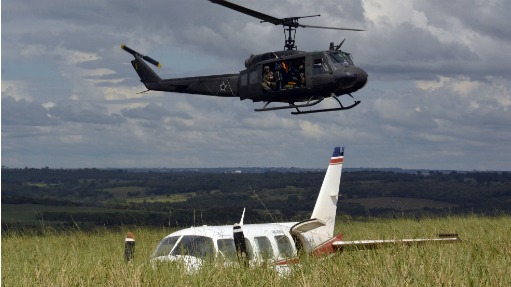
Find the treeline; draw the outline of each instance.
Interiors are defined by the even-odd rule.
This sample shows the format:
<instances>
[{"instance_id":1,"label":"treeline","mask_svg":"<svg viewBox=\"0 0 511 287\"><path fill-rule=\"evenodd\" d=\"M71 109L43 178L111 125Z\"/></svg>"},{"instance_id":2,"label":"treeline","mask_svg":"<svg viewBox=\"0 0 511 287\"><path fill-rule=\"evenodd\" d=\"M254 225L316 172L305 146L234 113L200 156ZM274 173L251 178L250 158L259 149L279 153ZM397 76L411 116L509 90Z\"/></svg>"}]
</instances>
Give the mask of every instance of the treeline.
<instances>
[{"instance_id":1,"label":"treeline","mask_svg":"<svg viewBox=\"0 0 511 287\"><path fill-rule=\"evenodd\" d=\"M309 217L324 177L324 171L247 173L209 173L185 171L150 172L96 169L14 169L2 168L2 204L35 204L72 207L87 206L107 208L111 211L90 213L78 212L47 211L39 213L37 220L61 221L70 224L81 222L105 226L129 224L184 226L195 224L214 224L233 223L239 221L243 208L247 209L246 223L264 222L276 218L280 220L300 220ZM424 216L452 213L460 214L465 213L511 213L511 172L454 172L424 171L409 173L377 170L343 171L341 186L342 197L338 204L338 215L361 216ZM342 200L347 199L380 198L391 197L432 200L451 204L449 208L428 207L414 210L398 210L383 206L367 208L361 204ZM176 201L164 199L179 194L186 194L186 200Z\"/></svg>"},{"instance_id":2,"label":"treeline","mask_svg":"<svg viewBox=\"0 0 511 287\"><path fill-rule=\"evenodd\" d=\"M425 174L421 173L413 174L373 171L360 171L362 172L347 173L345 179L347 184L342 187L342 191L346 198L391 197L418 198L441 201L469 207L474 207L481 206L491 208L491 207L506 208L503 203L509 202L511 195L511 172L454 172L446 173L431 171Z\"/></svg>"}]
</instances>

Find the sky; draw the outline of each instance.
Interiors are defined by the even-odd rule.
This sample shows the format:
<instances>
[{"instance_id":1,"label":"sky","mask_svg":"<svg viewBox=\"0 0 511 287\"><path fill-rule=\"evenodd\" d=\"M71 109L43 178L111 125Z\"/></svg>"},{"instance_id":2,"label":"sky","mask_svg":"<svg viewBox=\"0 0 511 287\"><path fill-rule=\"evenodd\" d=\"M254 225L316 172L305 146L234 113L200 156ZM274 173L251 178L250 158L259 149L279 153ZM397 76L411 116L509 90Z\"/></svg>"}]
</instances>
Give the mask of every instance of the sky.
<instances>
[{"instance_id":1,"label":"sky","mask_svg":"<svg viewBox=\"0 0 511 287\"><path fill-rule=\"evenodd\" d=\"M267 1L231 0L233 2L278 18L321 14L321 17L302 19L301 24L365 29L364 32L310 29L298 29L296 36L298 49L308 51L327 50L330 42L338 43L346 38L342 49L351 53L356 64L369 74L369 84L353 95L362 103L351 110L307 115L291 115L289 111L254 112L262 103L196 95L157 92L139 93L145 89L129 62L134 58L119 48L123 44L160 61L164 67L155 71L163 78L170 78L239 72L244 69L244 61L250 55L283 49L283 29L205 0L112 0L108 1L46 0L3 1L1 9L1 163L6 167L95 168L164 167L171 168L236 167L279 167L326 168L334 146L345 145L345 167L469 170L511 170L511 16L511 2L504 0L441 1L437 0L367 0Z\"/></svg>"}]
</instances>

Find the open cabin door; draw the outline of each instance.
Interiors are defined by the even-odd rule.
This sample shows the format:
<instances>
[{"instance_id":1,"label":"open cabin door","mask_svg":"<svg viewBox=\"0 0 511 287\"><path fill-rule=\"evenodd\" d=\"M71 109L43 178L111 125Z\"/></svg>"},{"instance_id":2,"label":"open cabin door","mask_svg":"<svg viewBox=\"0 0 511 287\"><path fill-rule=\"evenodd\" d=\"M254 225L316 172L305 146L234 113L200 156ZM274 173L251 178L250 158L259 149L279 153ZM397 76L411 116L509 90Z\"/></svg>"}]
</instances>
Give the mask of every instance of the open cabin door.
<instances>
[{"instance_id":1,"label":"open cabin door","mask_svg":"<svg viewBox=\"0 0 511 287\"><path fill-rule=\"evenodd\" d=\"M304 235L306 232L322 227L326 225L322 220L313 218L314 219L309 219L298 223L291 227L290 233L295 243L296 248L298 253L303 252L307 252L311 251L314 247Z\"/></svg>"}]
</instances>

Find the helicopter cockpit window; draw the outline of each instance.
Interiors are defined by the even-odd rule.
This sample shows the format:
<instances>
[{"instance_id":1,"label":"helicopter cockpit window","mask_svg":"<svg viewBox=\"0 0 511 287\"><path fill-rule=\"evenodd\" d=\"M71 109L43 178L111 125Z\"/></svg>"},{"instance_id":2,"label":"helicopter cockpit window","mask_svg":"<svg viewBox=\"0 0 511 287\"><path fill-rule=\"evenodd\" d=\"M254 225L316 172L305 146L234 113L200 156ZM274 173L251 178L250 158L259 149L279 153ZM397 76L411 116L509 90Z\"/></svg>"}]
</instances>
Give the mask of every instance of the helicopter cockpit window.
<instances>
[{"instance_id":1,"label":"helicopter cockpit window","mask_svg":"<svg viewBox=\"0 0 511 287\"><path fill-rule=\"evenodd\" d=\"M326 73L330 73L331 71L330 67L328 65L328 61L326 57L324 57L320 59L315 59L313 65L313 74L319 74Z\"/></svg>"},{"instance_id":2,"label":"helicopter cockpit window","mask_svg":"<svg viewBox=\"0 0 511 287\"><path fill-rule=\"evenodd\" d=\"M333 63L336 67L339 65L353 65L352 59L351 59L350 55L341 51L340 52L330 53L329 54L330 57Z\"/></svg>"},{"instance_id":3,"label":"helicopter cockpit window","mask_svg":"<svg viewBox=\"0 0 511 287\"><path fill-rule=\"evenodd\" d=\"M172 252L172 255L187 255L197 257L203 259L211 259L215 256L215 251L214 244L212 238L203 236L184 236L176 246Z\"/></svg>"}]
</instances>

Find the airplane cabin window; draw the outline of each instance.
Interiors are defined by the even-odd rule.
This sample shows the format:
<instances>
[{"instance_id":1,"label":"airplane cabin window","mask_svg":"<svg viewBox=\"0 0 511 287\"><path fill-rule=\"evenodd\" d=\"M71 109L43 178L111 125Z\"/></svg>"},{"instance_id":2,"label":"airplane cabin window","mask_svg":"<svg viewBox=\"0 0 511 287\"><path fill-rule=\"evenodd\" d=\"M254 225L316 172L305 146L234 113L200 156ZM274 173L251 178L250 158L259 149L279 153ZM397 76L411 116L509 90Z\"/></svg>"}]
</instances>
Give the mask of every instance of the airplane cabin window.
<instances>
[{"instance_id":1,"label":"airplane cabin window","mask_svg":"<svg viewBox=\"0 0 511 287\"><path fill-rule=\"evenodd\" d=\"M214 244L212 238L203 236L183 236L183 237L174 249L171 255L187 255L197 257L203 259L213 259L215 254Z\"/></svg>"},{"instance_id":2,"label":"airplane cabin window","mask_svg":"<svg viewBox=\"0 0 511 287\"><path fill-rule=\"evenodd\" d=\"M235 244L233 239L218 239L217 242L219 252L221 252L227 261L236 261L237 259Z\"/></svg>"},{"instance_id":3,"label":"airplane cabin window","mask_svg":"<svg viewBox=\"0 0 511 287\"><path fill-rule=\"evenodd\" d=\"M258 246L258 248L263 259L269 259L273 258L273 251L272 246L270 240L266 237L254 237L255 241Z\"/></svg>"},{"instance_id":4,"label":"airplane cabin window","mask_svg":"<svg viewBox=\"0 0 511 287\"><path fill-rule=\"evenodd\" d=\"M275 241L276 239L278 249L281 257L288 258L293 256L293 248L290 241L288 237L284 235L279 235L275 236Z\"/></svg>"},{"instance_id":5,"label":"airplane cabin window","mask_svg":"<svg viewBox=\"0 0 511 287\"><path fill-rule=\"evenodd\" d=\"M247 256L249 260L252 260L254 258L253 253L253 249L251 244L249 240L247 239L249 238L245 238L245 242L247 250Z\"/></svg>"},{"instance_id":6,"label":"airplane cabin window","mask_svg":"<svg viewBox=\"0 0 511 287\"><path fill-rule=\"evenodd\" d=\"M153 253L152 257L168 256L172 250L172 249L179 238L181 236L174 236L172 237L168 237L163 239L158 245Z\"/></svg>"}]
</instances>

